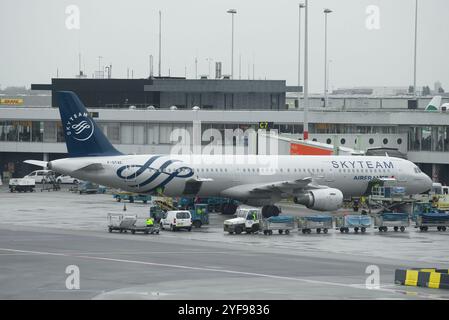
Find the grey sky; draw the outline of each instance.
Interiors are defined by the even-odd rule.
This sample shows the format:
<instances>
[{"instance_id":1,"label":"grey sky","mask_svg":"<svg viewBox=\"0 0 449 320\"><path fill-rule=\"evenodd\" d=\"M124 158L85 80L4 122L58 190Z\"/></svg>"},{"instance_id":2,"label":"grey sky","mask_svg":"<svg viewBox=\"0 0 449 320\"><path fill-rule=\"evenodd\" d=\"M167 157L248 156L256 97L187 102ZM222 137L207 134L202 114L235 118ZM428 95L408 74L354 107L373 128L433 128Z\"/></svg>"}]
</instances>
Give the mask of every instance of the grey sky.
<instances>
[{"instance_id":1,"label":"grey sky","mask_svg":"<svg viewBox=\"0 0 449 320\"><path fill-rule=\"evenodd\" d=\"M98 67L98 55L103 56L103 64L113 64L112 77L126 77L128 67L134 71L134 78L148 77L148 54L155 55L155 72L157 72L158 32L158 9L163 11L163 74L167 76L169 67L172 76L183 76L187 66L187 77L194 77L194 58L198 56L199 74L208 74L208 57L224 63L224 73L230 73L231 16L225 10L236 7L235 78L239 75L239 55L242 54L242 78L247 79L248 64L252 65L254 57L256 78L285 79L290 86L297 83L298 1L288 0L267 1L263 0L228 1L222 0L130 0L124 1L90 0L77 1L45 0L38 1L20 0L1 0L0 38L2 43L0 53L0 84L3 88L10 85L29 85L33 83L48 83L58 67L60 77L73 77L78 71L78 52L80 46L86 73L90 76ZM330 69L330 88L349 86L405 86L412 83L413 61L414 0L310 0L310 83L312 92L321 92L324 80L324 25L323 8L328 7L335 11L329 17L329 57L332 61ZM449 10L449 0L420 0L420 17L418 75L418 85L432 85L438 79L449 90L449 35L447 31L447 14ZM65 8L71 4L79 5L82 25L80 30L67 30ZM365 25L367 5L378 5L380 9L380 30L368 30Z\"/></svg>"}]
</instances>

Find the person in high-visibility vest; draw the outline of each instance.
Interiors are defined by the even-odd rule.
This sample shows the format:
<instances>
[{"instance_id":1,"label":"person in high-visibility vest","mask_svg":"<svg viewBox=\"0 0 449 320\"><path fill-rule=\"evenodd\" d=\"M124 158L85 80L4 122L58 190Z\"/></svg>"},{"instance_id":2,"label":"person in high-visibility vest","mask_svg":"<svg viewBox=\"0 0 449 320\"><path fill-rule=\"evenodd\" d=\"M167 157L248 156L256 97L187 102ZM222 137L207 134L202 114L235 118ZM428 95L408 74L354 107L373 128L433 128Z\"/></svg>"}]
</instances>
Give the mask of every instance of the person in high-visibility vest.
<instances>
[{"instance_id":1,"label":"person in high-visibility vest","mask_svg":"<svg viewBox=\"0 0 449 320\"><path fill-rule=\"evenodd\" d=\"M153 217L152 219L151 217L147 219L146 222L147 227L151 227L155 224L154 223Z\"/></svg>"},{"instance_id":2,"label":"person in high-visibility vest","mask_svg":"<svg viewBox=\"0 0 449 320\"><path fill-rule=\"evenodd\" d=\"M258 220L257 219L257 216L255 212L253 212L252 216L254 221Z\"/></svg>"}]
</instances>

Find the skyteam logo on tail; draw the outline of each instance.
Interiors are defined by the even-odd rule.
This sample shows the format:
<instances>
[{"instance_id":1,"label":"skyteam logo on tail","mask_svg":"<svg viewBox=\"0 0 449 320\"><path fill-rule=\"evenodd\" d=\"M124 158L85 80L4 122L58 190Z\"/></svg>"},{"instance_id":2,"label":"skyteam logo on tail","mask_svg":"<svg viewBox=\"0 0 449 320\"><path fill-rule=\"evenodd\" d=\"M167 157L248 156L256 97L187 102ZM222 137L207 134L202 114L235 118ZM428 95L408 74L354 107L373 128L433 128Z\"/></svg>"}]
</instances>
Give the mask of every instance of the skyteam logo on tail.
<instances>
[{"instance_id":1,"label":"skyteam logo on tail","mask_svg":"<svg viewBox=\"0 0 449 320\"><path fill-rule=\"evenodd\" d=\"M83 113L79 112L81 113L74 114L70 117L66 124L66 132L67 136L70 136L74 139L78 141L86 141L91 138L94 132L94 125L92 121L88 116L88 113Z\"/></svg>"}]
</instances>

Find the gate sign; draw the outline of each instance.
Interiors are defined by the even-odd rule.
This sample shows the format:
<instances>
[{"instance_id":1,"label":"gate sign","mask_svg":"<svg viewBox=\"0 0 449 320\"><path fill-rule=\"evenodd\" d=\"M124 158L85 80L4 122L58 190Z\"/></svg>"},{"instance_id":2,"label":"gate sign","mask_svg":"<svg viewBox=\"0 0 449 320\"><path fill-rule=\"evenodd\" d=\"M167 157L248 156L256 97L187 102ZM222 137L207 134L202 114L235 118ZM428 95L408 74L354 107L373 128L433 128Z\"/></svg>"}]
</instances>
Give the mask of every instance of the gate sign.
<instances>
[{"instance_id":1,"label":"gate sign","mask_svg":"<svg viewBox=\"0 0 449 320\"><path fill-rule=\"evenodd\" d=\"M13 99L9 98L3 99L4 98L0 99L0 105L23 105L23 99Z\"/></svg>"},{"instance_id":2,"label":"gate sign","mask_svg":"<svg viewBox=\"0 0 449 320\"><path fill-rule=\"evenodd\" d=\"M273 128L274 124L273 122L259 122L259 126L258 129L264 130L268 130Z\"/></svg>"}]
</instances>

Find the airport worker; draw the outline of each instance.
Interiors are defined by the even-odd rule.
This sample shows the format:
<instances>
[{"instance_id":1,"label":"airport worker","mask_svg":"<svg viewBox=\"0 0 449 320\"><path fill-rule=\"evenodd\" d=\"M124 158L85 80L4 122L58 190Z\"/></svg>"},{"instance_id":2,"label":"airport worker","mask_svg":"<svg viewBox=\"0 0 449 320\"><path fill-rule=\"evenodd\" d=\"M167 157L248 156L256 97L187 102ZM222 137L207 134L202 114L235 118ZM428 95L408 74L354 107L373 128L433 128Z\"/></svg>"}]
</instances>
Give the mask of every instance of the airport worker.
<instances>
[{"instance_id":1,"label":"airport worker","mask_svg":"<svg viewBox=\"0 0 449 320\"><path fill-rule=\"evenodd\" d=\"M257 216L255 212L253 212L252 216L254 221L258 220L257 219Z\"/></svg>"},{"instance_id":2,"label":"airport worker","mask_svg":"<svg viewBox=\"0 0 449 320\"><path fill-rule=\"evenodd\" d=\"M146 222L147 227L151 227L155 224L154 223L153 217L152 219L151 217L147 219Z\"/></svg>"}]
</instances>

